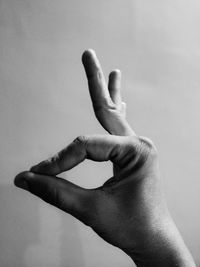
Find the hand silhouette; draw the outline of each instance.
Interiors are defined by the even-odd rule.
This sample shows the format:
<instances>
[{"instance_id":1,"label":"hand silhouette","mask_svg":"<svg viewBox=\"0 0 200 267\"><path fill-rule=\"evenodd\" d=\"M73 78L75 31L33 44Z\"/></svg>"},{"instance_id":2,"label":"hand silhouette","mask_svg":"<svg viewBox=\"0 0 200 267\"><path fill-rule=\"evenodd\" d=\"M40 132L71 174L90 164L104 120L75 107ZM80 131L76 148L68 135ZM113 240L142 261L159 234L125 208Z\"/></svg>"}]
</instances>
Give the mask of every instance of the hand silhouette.
<instances>
[{"instance_id":1,"label":"hand silhouette","mask_svg":"<svg viewBox=\"0 0 200 267\"><path fill-rule=\"evenodd\" d=\"M50 159L43 161L26 172L21 173L15 177L15 185L31 192L45 201L69 213L93 229L98 235L111 244L120 248L131 257L138 266L195 266L193 261L168 211L162 191L160 180L157 151L152 141L147 138L136 135L127 122L125 116L125 105L121 102L120 89L120 83L121 75L119 71L114 71L110 73L108 87L106 84L101 67L94 51L90 50L83 53L82 59L87 75L90 93L96 117L104 128L112 135L79 136L68 146ZM74 167L86 159L102 162L110 160L114 165L114 175L101 186L95 189L84 189L64 179L55 176Z\"/></svg>"}]
</instances>

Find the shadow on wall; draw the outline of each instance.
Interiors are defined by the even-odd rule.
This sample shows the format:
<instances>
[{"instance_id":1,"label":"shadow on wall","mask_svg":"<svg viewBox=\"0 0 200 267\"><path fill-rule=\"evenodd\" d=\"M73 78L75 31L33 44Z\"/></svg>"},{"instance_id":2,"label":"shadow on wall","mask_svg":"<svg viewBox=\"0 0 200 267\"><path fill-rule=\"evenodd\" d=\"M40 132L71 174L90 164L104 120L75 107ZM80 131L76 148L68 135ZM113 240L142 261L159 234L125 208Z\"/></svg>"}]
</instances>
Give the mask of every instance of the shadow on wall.
<instances>
[{"instance_id":1,"label":"shadow on wall","mask_svg":"<svg viewBox=\"0 0 200 267\"><path fill-rule=\"evenodd\" d=\"M60 267L84 266L84 260L78 227L74 220L71 216L64 213L60 216L61 220L59 232L60 232L58 241L59 245L59 258L57 261L54 256L54 242L49 242L49 239L41 235L40 233L44 234L44 230L41 231L41 209L39 200L33 200L33 198L25 192L11 185L1 185L0 188L0 265L4 267L28 267L37 266ZM42 220L42 225L46 225L46 236L51 236L50 241L57 234L54 232L47 233L50 223L50 219L47 215ZM53 222L51 229L53 230L54 224Z\"/></svg>"}]
</instances>

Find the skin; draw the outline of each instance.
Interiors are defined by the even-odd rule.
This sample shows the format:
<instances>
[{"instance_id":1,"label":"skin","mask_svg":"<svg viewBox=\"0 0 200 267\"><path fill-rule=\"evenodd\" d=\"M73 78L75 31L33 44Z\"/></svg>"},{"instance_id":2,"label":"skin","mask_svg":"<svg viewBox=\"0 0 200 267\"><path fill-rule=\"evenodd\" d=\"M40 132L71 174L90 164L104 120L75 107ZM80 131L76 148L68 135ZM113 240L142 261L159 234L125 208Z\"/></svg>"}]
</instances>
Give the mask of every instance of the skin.
<instances>
[{"instance_id":1,"label":"skin","mask_svg":"<svg viewBox=\"0 0 200 267\"><path fill-rule=\"evenodd\" d=\"M169 266L194 267L195 264L176 227L170 215L163 195L159 170L158 155L156 148L152 141L145 137L137 136L128 123L126 119L125 105L122 101L120 92L121 86L121 74L119 70L112 71L109 76L109 81L107 85L99 62L93 50L88 50L83 53L82 59L86 74L91 98L96 118L110 135L80 136L65 148L50 159L43 161L29 170L18 174L15 179L15 185L32 193L53 205L72 215L93 229L98 235L111 244L118 247L131 257L137 266ZM85 189L56 176L74 167L86 159L97 161L113 161L113 176L101 186L95 189Z\"/></svg>"}]
</instances>

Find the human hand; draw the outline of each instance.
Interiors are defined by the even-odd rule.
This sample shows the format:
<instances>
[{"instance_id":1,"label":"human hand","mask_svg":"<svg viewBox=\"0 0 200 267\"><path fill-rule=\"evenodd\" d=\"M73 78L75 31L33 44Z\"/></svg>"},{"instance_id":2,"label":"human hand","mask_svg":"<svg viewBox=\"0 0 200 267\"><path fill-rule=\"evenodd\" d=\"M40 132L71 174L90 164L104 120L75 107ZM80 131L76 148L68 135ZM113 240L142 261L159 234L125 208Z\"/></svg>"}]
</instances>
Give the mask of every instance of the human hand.
<instances>
[{"instance_id":1,"label":"human hand","mask_svg":"<svg viewBox=\"0 0 200 267\"><path fill-rule=\"evenodd\" d=\"M53 205L71 214L89 226L104 239L111 244L120 248L132 258L138 266L195 266L190 255L183 242L170 216L166 206L161 187L157 152L153 143L147 138L136 136L134 132L127 123L125 119L124 113L116 112L116 108L110 108L111 104L105 104L109 97L108 92L105 87L100 86L100 80L93 75L96 68L92 61L93 54L87 52L84 56L83 60L89 80L90 92L97 118L106 130L111 133L118 135L130 135L128 136L113 136L109 135L101 136L87 136L79 137L66 148L50 159L42 162L38 165L31 168L30 172L24 172L18 175L15 179L15 184L20 187L27 190ZM116 167L114 175L101 186L95 189L84 189L70 182L56 176L58 174L68 170L74 167L85 159L89 159L97 161L104 161L111 160ZM106 99L106 102L100 102ZM103 94L107 95L105 98Z\"/></svg>"}]
</instances>

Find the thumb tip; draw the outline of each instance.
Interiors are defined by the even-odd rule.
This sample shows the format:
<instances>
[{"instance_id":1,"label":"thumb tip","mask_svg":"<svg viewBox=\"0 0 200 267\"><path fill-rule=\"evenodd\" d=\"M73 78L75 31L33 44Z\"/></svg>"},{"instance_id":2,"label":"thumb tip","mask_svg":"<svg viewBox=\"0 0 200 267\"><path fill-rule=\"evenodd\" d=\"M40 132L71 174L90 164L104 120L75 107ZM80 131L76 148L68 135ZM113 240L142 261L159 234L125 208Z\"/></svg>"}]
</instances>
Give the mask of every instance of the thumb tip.
<instances>
[{"instance_id":1,"label":"thumb tip","mask_svg":"<svg viewBox=\"0 0 200 267\"><path fill-rule=\"evenodd\" d=\"M15 177L14 181L14 185L18 187L29 191L29 187L27 179L31 177L30 176L33 174L31 172L25 171L20 173Z\"/></svg>"}]
</instances>

